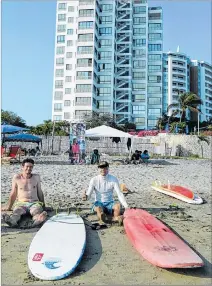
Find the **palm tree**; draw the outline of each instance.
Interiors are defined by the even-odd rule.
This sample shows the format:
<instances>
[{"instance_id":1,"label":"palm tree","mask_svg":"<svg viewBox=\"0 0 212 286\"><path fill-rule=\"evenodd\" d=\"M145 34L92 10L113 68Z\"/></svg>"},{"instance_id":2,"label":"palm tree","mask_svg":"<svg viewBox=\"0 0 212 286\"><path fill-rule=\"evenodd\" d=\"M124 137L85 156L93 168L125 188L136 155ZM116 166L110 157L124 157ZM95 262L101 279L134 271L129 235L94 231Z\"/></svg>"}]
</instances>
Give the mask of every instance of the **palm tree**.
<instances>
[{"instance_id":1,"label":"palm tree","mask_svg":"<svg viewBox=\"0 0 212 286\"><path fill-rule=\"evenodd\" d=\"M202 104L202 99L201 101L200 97L195 94L190 92L188 92L181 94L179 97L178 103L173 103L169 105L167 109L168 111L173 108L174 108L176 113L179 114L180 114L180 121L181 123L182 119L185 119L186 111L188 109L193 112L201 112L197 107L197 106Z\"/></svg>"}]
</instances>

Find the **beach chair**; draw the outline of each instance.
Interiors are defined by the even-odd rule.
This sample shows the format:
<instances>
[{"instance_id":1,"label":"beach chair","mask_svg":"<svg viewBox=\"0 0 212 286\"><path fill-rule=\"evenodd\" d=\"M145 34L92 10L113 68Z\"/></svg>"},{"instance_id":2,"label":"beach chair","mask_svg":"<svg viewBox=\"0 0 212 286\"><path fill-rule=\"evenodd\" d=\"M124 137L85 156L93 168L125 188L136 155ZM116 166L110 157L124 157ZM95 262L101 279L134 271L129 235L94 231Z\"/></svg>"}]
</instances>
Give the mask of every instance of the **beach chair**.
<instances>
[{"instance_id":1,"label":"beach chair","mask_svg":"<svg viewBox=\"0 0 212 286\"><path fill-rule=\"evenodd\" d=\"M20 146L16 145L11 145L10 150L9 148L9 153L6 157L2 157L2 162L14 163L19 162L20 162L20 158L21 150Z\"/></svg>"}]
</instances>

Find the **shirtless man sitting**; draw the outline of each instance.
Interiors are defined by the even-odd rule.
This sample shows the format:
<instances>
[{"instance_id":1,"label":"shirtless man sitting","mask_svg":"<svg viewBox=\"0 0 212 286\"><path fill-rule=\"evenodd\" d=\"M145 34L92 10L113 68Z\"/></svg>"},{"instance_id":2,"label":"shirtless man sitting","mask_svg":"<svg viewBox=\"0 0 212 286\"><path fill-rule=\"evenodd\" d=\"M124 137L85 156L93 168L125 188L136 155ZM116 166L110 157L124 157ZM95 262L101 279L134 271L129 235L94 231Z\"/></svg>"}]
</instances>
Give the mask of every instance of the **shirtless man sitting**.
<instances>
[{"instance_id":1,"label":"shirtless man sitting","mask_svg":"<svg viewBox=\"0 0 212 286\"><path fill-rule=\"evenodd\" d=\"M32 170L34 166L34 160L28 158L23 160L22 165L22 173L14 176L12 182L12 190L10 194L8 202L6 206L2 208L2 211L10 211L14 203L15 203L12 215L4 214L2 215L3 219L9 226L14 227L18 227L18 223L20 220L22 215L29 213L31 214L33 221L32 228L42 223L46 220L48 212L44 211L45 206L44 197L41 187L40 176L37 174L32 174ZM17 198L17 202L15 202Z\"/></svg>"},{"instance_id":2,"label":"shirtless man sitting","mask_svg":"<svg viewBox=\"0 0 212 286\"><path fill-rule=\"evenodd\" d=\"M104 161L98 164L98 168L100 174L91 179L88 190L83 195L83 200L88 200L91 196L94 191L95 195L95 200L94 204L92 208L92 212L96 212L99 220L99 224L103 224L105 219L105 213L113 214L113 218L112 221L122 224L123 219L120 215L121 211L121 203L127 210L128 205L122 192L120 188L119 182L117 178L109 174L109 163ZM119 198L120 203L114 202L114 191Z\"/></svg>"}]
</instances>

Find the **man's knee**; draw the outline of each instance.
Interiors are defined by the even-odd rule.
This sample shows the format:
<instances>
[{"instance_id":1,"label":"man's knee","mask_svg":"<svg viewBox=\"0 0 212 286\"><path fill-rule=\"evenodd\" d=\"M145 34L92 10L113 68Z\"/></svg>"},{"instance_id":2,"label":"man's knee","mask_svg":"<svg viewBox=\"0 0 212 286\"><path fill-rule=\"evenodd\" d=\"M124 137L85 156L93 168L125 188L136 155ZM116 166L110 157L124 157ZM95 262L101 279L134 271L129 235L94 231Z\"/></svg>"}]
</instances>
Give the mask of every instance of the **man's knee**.
<instances>
[{"instance_id":1,"label":"man's knee","mask_svg":"<svg viewBox=\"0 0 212 286\"><path fill-rule=\"evenodd\" d=\"M100 206L96 206L94 209L94 211L98 213L99 212L103 212L103 210Z\"/></svg>"},{"instance_id":2,"label":"man's knee","mask_svg":"<svg viewBox=\"0 0 212 286\"><path fill-rule=\"evenodd\" d=\"M13 210L13 214L16 215L20 215L20 216L24 214L26 214L26 210L24 208L20 207L17 207Z\"/></svg>"},{"instance_id":3,"label":"man's knee","mask_svg":"<svg viewBox=\"0 0 212 286\"><path fill-rule=\"evenodd\" d=\"M39 207L34 207L30 209L30 214L33 216L37 215L41 213L42 213L43 209L42 207L38 206Z\"/></svg>"}]
</instances>

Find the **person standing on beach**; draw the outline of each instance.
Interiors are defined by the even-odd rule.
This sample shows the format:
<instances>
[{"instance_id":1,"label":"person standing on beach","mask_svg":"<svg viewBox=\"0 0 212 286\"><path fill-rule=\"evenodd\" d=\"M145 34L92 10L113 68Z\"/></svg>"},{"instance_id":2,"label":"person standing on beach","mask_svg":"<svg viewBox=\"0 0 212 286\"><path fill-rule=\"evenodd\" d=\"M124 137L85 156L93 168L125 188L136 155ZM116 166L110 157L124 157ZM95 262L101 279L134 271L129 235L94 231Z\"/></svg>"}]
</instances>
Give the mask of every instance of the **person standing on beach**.
<instances>
[{"instance_id":1,"label":"person standing on beach","mask_svg":"<svg viewBox=\"0 0 212 286\"><path fill-rule=\"evenodd\" d=\"M100 174L91 179L88 190L83 194L83 200L88 200L91 196L94 191L95 193L95 201L91 211L98 213L97 214L100 224L103 224L105 219L105 212L113 215L113 221L121 224L123 220L120 215L121 207L120 202L127 210L128 205L122 192L121 192L118 179L114 176L108 174L109 170L109 166L108 162L104 161L98 164L99 172ZM114 202L113 193L115 191L118 197L120 203Z\"/></svg>"},{"instance_id":2,"label":"person standing on beach","mask_svg":"<svg viewBox=\"0 0 212 286\"><path fill-rule=\"evenodd\" d=\"M20 220L22 215L26 215L27 213L31 214L33 221L32 227L36 226L42 223L46 220L48 212L44 211L45 206L44 197L41 187L40 176L37 174L31 174L34 166L34 162L31 158L23 159L22 166L22 170L21 174L18 174L13 177L12 184L12 190L9 197L9 200L6 206L1 209L3 211L8 211L12 210L12 206L15 204L12 215L9 215L5 213L2 216L5 223L12 227L18 227L18 223ZM15 202L17 198L17 202Z\"/></svg>"}]
</instances>

